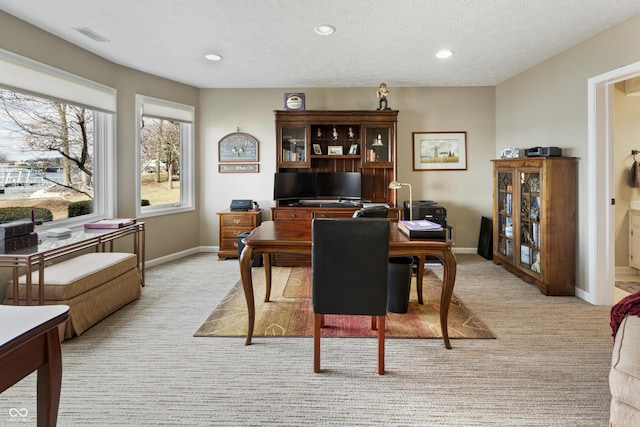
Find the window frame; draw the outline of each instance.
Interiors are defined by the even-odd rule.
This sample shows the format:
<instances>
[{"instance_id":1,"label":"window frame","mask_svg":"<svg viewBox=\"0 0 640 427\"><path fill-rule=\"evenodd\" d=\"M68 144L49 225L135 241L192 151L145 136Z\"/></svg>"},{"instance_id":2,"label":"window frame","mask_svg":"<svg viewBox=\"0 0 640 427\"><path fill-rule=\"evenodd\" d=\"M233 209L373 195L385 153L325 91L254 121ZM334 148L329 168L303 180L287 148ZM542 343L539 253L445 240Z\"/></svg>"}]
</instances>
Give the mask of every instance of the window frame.
<instances>
[{"instance_id":1,"label":"window frame","mask_svg":"<svg viewBox=\"0 0 640 427\"><path fill-rule=\"evenodd\" d=\"M195 107L190 105L175 102L143 95L137 94L135 98L136 106L135 136L136 150L136 217L141 218L165 215L186 212L195 210ZM180 203L173 204L141 206L141 177L142 173L141 160L141 133L140 126L143 116L180 122Z\"/></svg>"}]
</instances>

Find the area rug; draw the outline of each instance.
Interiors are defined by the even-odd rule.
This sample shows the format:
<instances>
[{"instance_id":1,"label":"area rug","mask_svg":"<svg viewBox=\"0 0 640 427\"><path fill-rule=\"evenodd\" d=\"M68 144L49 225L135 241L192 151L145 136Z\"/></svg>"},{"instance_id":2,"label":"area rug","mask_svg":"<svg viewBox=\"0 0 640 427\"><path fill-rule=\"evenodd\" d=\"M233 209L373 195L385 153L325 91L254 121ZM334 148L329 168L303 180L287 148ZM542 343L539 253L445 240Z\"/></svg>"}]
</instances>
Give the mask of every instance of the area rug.
<instances>
[{"instance_id":1,"label":"area rug","mask_svg":"<svg viewBox=\"0 0 640 427\"><path fill-rule=\"evenodd\" d=\"M615 281L615 285L616 287L624 291L631 293L635 293L640 291L640 282Z\"/></svg>"},{"instance_id":2,"label":"area rug","mask_svg":"<svg viewBox=\"0 0 640 427\"><path fill-rule=\"evenodd\" d=\"M310 267L272 267L272 289L270 302L264 303L265 285L264 268L252 268L256 311L254 337L280 336L293 337L311 337L313 333L313 314L311 304L311 282ZM442 338L439 316L441 281L431 270L426 270L423 283L423 305L418 304L414 277L412 281L409 309L406 314L388 313L386 321L386 338ZM246 337L248 320L247 307L241 282L238 282L193 336L200 337ZM449 310L448 329L450 338L495 338L494 334L456 297L454 293ZM326 326L322 331L323 337L375 337L377 332L370 329L370 318L366 316L347 316L329 315L324 317Z\"/></svg>"}]
</instances>

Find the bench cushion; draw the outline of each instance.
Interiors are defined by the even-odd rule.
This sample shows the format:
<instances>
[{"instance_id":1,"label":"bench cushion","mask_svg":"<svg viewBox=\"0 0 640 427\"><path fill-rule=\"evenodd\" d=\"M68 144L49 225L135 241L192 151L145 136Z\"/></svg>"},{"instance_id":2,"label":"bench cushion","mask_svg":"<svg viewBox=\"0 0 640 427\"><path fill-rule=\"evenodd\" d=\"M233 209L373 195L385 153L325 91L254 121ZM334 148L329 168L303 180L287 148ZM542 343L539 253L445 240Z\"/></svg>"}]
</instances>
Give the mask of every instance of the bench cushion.
<instances>
[{"instance_id":1,"label":"bench cushion","mask_svg":"<svg viewBox=\"0 0 640 427\"><path fill-rule=\"evenodd\" d=\"M626 317L621 323L616 335L614 344L611 368L609 378L610 388L612 396L612 419L616 421L613 425L627 425L620 421L630 416L629 420L637 420L640 415L640 317L631 315ZM621 415L627 413L626 417Z\"/></svg>"},{"instance_id":2,"label":"bench cushion","mask_svg":"<svg viewBox=\"0 0 640 427\"><path fill-rule=\"evenodd\" d=\"M137 268L137 259L135 254L114 252L100 252L81 255L46 267L44 273L44 297L45 301L63 301L71 299L130 271ZM18 280L19 284L19 299L26 299L26 275L21 275ZM33 271L32 276L32 298L38 300L38 271ZM13 287L10 283L6 291L6 299L13 299Z\"/></svg>"}]
</instances>

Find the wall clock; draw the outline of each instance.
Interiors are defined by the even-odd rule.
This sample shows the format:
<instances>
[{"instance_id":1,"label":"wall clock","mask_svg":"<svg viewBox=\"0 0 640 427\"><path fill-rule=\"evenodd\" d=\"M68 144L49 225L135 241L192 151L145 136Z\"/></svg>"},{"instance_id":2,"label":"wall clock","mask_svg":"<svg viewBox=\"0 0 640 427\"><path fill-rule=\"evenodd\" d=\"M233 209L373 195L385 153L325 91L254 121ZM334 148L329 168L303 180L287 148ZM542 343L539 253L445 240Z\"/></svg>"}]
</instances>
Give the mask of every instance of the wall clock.
<instances>
[{"instance_id":1,"label":"wall clock","mask_svg":"<svg viewBox=\"0 0 640 427\"><path fill-rule=\"evenodd\" d=\"M285 110L305 110L305 93L285 93L285 99L284 97L285 103Z\"/></svg>"},{"instance_id":2,"label":"wall clock","mask_svg":"<svg viewBox=\"0 0 640 427\"><path fill-rule=\"evenodd\" d=\"M258 161L258 148L259 144L257 139L251 135L239 132L234 132L223 137L219 142L219 162L247 162Z\"/></svg>"}]
</instances>

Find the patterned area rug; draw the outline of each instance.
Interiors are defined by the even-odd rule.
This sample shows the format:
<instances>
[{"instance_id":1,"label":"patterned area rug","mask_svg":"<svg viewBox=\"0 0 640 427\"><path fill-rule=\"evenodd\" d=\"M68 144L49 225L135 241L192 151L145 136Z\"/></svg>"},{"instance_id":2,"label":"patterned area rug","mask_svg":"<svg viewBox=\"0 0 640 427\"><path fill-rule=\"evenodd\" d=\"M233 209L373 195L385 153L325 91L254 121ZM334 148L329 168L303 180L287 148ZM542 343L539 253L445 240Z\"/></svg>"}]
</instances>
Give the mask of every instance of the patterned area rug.
<instances>
[{"instance_id":1,"label":"patterned area rug","mask_svg":"<svg viewBox=\"0 0 640 427\"><path fill-rule=\"evenodd\" d=\"M620 281L616 281L615 284L616 287L624 291L631 293L635 293L640 291L640 282L632 282Z\"/></svg>"},{"instance_id":2,"label":"patterned area rug","mask_svg":"<svg viewBox=\"0 0 640 427\"><path fill-rule=\"evenodd\" d=\"M313 333L313 316L310 297L311 291L310 268L298 267L291 268L273 267L271 301L264 303L265 284L263 268L253 268L254 291L256 303L255 337L274 336L311 337ZM423 284L423 305L418 304L414 277L412 282L409 309L406 314L388 313L386 323L386 337L391 338L441 338L442 334L439 321L439 309L441 281L432 271L426 269ZM241 283L239 281L193 336L200 337L237 337L246 335L247 327L247 308ZM495 338L494 334L454 295L449 310L448 328L450 338ZM339 316L329 315L324 317L326 326L323 330L323 336L347 337L376 336L376 331L370 330L370 318L366 316Z\"/></svg>"}]
</instances>

